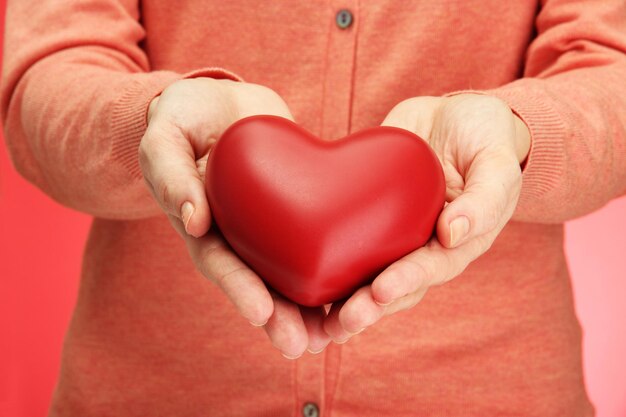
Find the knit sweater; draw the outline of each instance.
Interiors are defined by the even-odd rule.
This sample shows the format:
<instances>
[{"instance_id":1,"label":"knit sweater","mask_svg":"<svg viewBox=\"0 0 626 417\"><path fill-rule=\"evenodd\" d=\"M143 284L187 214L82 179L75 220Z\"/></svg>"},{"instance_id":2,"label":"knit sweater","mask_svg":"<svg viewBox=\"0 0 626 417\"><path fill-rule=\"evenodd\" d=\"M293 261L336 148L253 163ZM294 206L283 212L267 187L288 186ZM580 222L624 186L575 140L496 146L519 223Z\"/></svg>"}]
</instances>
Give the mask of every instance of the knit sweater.
<instances>
[{"instance_id":1,"label":"knit sweater","mask_svg":"<svg viewBox=\"0 0 626 417\"><path fill-rule=\"evenodd\" d=\"M21 174L58 202L95 216L85 251L78 300L65 341L60 373L49 416L112 416L316 416L591 416L594 412L585 392L581 362L581 330L575 314L563 249L563 221L592 211L626 192L626 10L623 0L460 1L342 0L312 1L190 0L8 0L1 110L12 161ZM388 317L343 345L330 345L323 353L289 361L271 346L264 333L239 316L220 290L196 271L184 245L144 185L137 156L149 101L177 79L200 76L245 80L270 87L284 98L299 125L328 140L379 124L394 105L406 98L471 89L502 98L529 127L533 143L524 169L521 195L515 214L490 249L450 283L432 289L414 309ZM346 29L335 20L339 9L348 9L354 19Z\"/></svg>"}]
</instances>

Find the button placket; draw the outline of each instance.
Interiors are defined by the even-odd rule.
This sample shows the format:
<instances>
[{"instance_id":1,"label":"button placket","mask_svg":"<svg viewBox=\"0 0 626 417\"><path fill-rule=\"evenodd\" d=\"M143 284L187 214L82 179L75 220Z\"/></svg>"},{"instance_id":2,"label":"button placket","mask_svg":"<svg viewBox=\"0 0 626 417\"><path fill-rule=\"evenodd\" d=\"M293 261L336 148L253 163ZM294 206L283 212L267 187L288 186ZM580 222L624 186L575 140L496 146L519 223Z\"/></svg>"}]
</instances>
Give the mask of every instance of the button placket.
<instances>
[{"instance_id":1,"label":"button placket","mask_svg":"<svg viewBox=\"0 0 626 417\"><path fill-rule=\"evenodd\" d=\"M319 417L320 411L324 406L324 360L325 352L315 355L307 353L298 359L296 363L296 382L297 386L296 395L296 399L300 412L297 414L309 417ZM305 414L307 413L315 413L313 414Z\"/></svg>"},{"instance_id":2,"label":"button placket","mask_svg":"<svg viewBox=\"0 0 626 417\"><path fill-rule=\"evenodd\" d=\"M357 37L359 22L359 0L331 0L330 7L335 15L329 15L330 21L329 29L328 54L326 58L325 80L324 85L323 111L321 132L323 139L332 140L348 135L350 128L351 104Z\"/></svg>"},{"instance_id":3,"label":"button placket","mask_svg":"<svg viewBox=\"0 0 626 417\"><path fill-rule=\"evenodd\" d=\"M321 129L321 137L327 140L338 139L348 134L350 130L351 105L358 26L359 22L359 0L330 0L330 5L333 12L329 14L329 34L323 90ZM296 365L296 402L298 409L297 414L307 417L319 417L328 411L331 405L325 402L332 403L336 383L341 348L337 346L328 346L324 352L316 355L306 354L298 359ZM330 385L327 386L326 376Z\"/></svg>"}]
</instances>

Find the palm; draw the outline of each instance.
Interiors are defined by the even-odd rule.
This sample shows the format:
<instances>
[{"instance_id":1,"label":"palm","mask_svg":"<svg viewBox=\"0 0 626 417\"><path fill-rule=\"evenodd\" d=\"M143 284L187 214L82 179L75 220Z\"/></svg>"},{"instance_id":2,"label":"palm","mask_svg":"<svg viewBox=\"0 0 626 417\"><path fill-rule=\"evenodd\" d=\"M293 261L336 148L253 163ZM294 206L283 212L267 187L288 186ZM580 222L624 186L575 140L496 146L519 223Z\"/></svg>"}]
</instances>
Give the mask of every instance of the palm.
<instances>
[{"instance_id":1,"label":"palm","mask_svg":"<svg viewBox=\"0 0 626 417\"><path fill-rule=\"evenodd\" d=\"M322 327L325 312L324 308L312 309L301 308L270 291L259 277L241 261L217 231L211 228L211 215L206 195L204 181L208 156L212 146L227 127L241 118L258 114L270 114L291 118L288 108L277 94L262 86L229 81L198 78L176 82L151 103L148 116L149 124L140 147L140 160L144 177L156 200L167 214L171 223L185 241L191 257L200 272L216 284L230 299L243 317L255 325L264 327L273 344L288 357L297 357L307 349L318 351L324 348L329 340Z\"/></svg>"},{"instance_id":2,"label":"palm","mask_svg":"<svg viewBox=\"0 0 626 417\"><path fill-rule=\"evenodd\" d=\"M428 142L442 164L447 186L446 198L447 202L437 222L436 237L420 248L391 265L368 286L361 288L341 306L333 306L324 327L335 341L345 341L354 333L376 322L382 317L411 307L420 301L430 286L442 284L456 277L474 260L487 250L510 218L515 208L521 187L521 175L516 147L516 120L508 107L498 99L476 95L462 95L448 98L422 97L406 100L394 108L382 125L399 127L414 132Z\"/></svg>"}]
</instances>

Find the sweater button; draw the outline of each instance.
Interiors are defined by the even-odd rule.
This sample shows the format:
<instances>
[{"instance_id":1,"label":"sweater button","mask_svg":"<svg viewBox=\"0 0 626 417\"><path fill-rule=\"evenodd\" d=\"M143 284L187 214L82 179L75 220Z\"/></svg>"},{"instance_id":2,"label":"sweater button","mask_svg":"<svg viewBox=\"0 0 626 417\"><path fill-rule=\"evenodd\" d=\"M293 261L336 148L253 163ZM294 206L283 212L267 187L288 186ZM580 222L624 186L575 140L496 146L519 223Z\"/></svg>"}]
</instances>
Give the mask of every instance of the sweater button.
<instances>
[{"instance_id":1,"label":"sweater button","mask_svg":"<svg viewBox=\"0 0 626 417\"><path fill-rule=\"evenodd\" d=\"M337 12L336 17L336 22L337 26L341 29L346 29L352 25L353 21L353 17L352 13L348 10L346 9L342 9Z\"/></svg>"},{"instance_id":2,"label":"sweater button","mask_svg":"<svg viewBox=\"0 0 626 417\"><path fill-rule=\"evenodd\" d=\"M305 403L303 407L302 414L305 417L319 417L319 410L318 406L314 403L308 402L309 403Z\"/></svg>"}]
</instances>

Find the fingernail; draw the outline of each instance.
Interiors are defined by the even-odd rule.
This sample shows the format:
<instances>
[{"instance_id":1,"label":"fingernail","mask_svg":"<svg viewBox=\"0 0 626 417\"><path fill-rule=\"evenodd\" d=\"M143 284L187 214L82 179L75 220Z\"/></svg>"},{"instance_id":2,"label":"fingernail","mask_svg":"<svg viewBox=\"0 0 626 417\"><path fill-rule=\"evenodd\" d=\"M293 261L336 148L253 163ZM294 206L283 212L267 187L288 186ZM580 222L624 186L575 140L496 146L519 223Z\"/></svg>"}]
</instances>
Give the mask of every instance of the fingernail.
<instances>
[{"instance_id":1,"label":"fingernail","mask_svg":"<svg viewBox=\"0 0 626 417\"><path fill-rule=\"evenodd\" d=\"M454 247L466 236L469 231L470 226L469 219L465 216L460 216L451 221L449 225L450 229L450 246Z\"/></svg>"},{"instance_id":2,"label":"fingernail","mask_svg":"<svg viewBox=\"0 0 626 417\"><path fill-rule=\"evenodd\" d=\"M188 234L189 233L188 228L188 224L193 214L195 209L192 203L188 201L187 201L185 202L184 202L181 208L181 216L186 230Z\"/></svg>"},{"instance_id":3,"label":"fingernail","mask_svg":"<svg viewBox=\"0 0 626 417\"><path fill-rule=\"evenodd\" d=\"M385 303L379 301L375 299L374 298L374 302L378 305L382 307L384 307L389 305L394 301L390 301Z\"/></svg>"},{"instance_id":4,"label":"fingernail","mask_svg":"<svg viewBox=\"0 0 626 417\"><path fill-rule=\"evenodd\" d=\"M316 351L309 349L307 349L308 352L315 355L320 353L325 349L323 348L320 349Z\"/></svg>"},{"instance_id":5,"label":"fingernail","mask_svg":"<svg viewBox=\"0 0 626 417\"><path fill-rule=\"evenodd\" d=\"M352 335L348 335L345 339L336 340L332 340L337 344L344 344L350 339Z\"/></svg>"},{"instance_id":6,"label":"fingernail","mask_svg":"<svg viewBox=\"0 0 626 417\"><path fill-rule=\"evenodd\" d=\"M250 324L255 327L261 327L265 325L266 323L267 325L267 321L263 323L258 323L251 321L250 320Z\"/></svg>"},{"instance_id":7,"label":"fingernail","mask_svg":"<svg viewBox=\"0 0 626 417\"><path fill-rule=\"evenodd\" d=\"M301 355L292 356L281 352L283 357L287 358L285 359L293 360L298 359Z\"/></svg>"}]
</instances>

